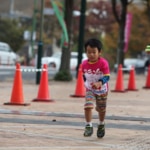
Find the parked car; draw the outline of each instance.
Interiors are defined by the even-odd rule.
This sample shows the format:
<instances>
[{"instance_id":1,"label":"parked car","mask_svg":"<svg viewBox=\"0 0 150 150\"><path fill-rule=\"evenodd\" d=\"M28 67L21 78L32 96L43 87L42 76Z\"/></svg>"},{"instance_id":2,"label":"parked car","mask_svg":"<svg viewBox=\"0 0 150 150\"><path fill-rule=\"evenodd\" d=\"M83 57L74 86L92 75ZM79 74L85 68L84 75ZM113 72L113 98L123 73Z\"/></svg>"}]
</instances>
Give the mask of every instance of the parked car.
<instances>
[{"instance_id":1,"label":"parked car","mask_svg":"<svg viewBox=\"0 0 150 150\"><path fill-rule=\"evenodd\" d=\"M52 68L58 71L60 66L61 60L61 54L63 53L59 52L55 52L51 57L42 57L42 62L41 60L42 64L48 64L48 67ZM70 64L70 68L71 70L75 70L77 66L78 60L78 52L71 52ZM85 53L83 53L82 57L83 59L82 60L86 59L87 57Z\"/></svg>"},{"instance_id":2,"label":"parked car","mask_svg":"<svg viewBox=\"0 0 150 150\"><path fill-rule=\"evenodd\" d=\"M135 69L136 73L145 73L146 70L149 64L149 61L147 57L143 58L142 59L140 58L128 58L124 59L124 61L123 72L128 73L130 72L132 65ZM114 66L114 72L117 72L118 66L116 63Z\"/></svg>"},{"instance_id":3,"label":"parked car","mask_svg":"<svg viewBox=\"0 0 150 150\"><path fill-rule=\"evenodd\" d=\"M10 45L4 42L0 42L0 64L3 65L14 65L17 61L18 59L18 55L14 52L12 50L10 46L8 46Z\"/></svg>"}]
</instances>

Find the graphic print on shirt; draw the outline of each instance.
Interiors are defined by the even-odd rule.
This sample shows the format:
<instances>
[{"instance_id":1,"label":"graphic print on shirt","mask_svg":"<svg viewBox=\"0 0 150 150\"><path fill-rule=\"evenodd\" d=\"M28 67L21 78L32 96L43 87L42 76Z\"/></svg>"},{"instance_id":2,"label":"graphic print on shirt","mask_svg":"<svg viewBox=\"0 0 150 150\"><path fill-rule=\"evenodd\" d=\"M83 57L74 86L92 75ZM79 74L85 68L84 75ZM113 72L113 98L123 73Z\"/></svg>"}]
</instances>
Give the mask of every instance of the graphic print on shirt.
<instances>
[{"instance_id":1,"label":"graphic print on shirt","mask_svg":"<svg viewBox=\"0 0 150 150\"><path fill-rule=\"evenodd\" d=\"M92 83L97 82L99 82L97 81L103 77L103 72L98 68L97 70L93 70L91 69L87 70L87 69L84 70L84 74L86 78L85 85L88 90L92 90L92 92L98 95L99 95L103 94L107 92L107 84L105 84L99 89L93 89L92 87Z\"/></svg>"},{"instance_id":2,"label":"graphic print on shirt","mask_svg":"<svg viewBox=\"0 0 150 150\"><path fill-rule=\"evenodd\" d=\"M103 58L100 58L97 63L91 64L87 61L89 60L85 60L82 64L83 73L86 79L85 82L85 86L87 90L91 90L94 93L98 95L101 95L107 92L108 90L108 83L103 84L101 88L99 89L93 89L92 87L92 83L97 82L102 78L103 78L104 75L109 74L110 74L108 65L107 61Z\"/></svg>"}]
</instances>

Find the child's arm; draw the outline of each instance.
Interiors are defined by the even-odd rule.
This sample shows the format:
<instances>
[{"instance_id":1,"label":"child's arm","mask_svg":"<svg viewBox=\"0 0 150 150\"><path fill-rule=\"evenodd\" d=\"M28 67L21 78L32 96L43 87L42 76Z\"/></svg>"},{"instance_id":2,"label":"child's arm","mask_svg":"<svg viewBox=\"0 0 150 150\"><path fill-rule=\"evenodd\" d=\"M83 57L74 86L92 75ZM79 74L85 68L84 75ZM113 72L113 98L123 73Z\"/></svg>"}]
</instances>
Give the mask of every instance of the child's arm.
<instances>
[{"instance_id":1,"label":"child's arm","mask_svg":"<svg viewBox=\"0 0 150 150\"><path fill-rule=\"evenodd\" d=\"M106 76L102 76L104 77L98 80L99 81L103 82L102 83L102 85L108 82L110 78L110 75L104 75Z\"/></svg>"},{"instance_id":2,"label":"child's arm","mask_svg":"<svg viewBox=\"0 0 150 150\"><path fill-rule=\"evenodd\" d=\"M110 75L105 75L104 77L98 80L98 82L92 83L92 88L97 89L101 88L101 86L109 81L110 77Z\"/></svg>"}]
</instances>

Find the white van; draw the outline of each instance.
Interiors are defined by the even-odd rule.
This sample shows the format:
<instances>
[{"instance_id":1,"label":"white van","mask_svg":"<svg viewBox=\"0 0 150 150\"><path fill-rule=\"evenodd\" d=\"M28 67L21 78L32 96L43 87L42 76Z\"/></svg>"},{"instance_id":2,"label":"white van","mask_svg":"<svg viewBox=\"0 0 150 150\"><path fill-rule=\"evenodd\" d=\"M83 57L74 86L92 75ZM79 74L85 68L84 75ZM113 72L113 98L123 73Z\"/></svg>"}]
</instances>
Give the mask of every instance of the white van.
<instances>
[{"instance_id":1,"label":"white van","mask_svg":"<svg viewBox=\"0 0 150 150\"><path fill-rule=\"evenodd\" d=\"M18 58L17 54L13 52L11 48L8 44L4 42L0 42L0 65L14 65L16 62Z\"/></svg>"}]
</instances>

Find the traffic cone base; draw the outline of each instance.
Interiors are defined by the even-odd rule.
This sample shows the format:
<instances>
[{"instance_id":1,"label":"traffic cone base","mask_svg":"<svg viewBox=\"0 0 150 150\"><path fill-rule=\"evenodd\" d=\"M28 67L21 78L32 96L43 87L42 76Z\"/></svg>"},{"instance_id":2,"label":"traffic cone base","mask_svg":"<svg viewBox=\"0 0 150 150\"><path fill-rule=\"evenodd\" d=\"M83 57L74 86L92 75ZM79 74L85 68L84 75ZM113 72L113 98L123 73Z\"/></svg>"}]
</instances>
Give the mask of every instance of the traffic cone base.
<instances>
[{"instance_id":1,"label":"traffic cone base","mask_svg":"<svg viewBox=\"0 0 150 150\"><path fill-rule=\"evenodd\" d=\"M111 92L118 92L123 93L128 91L126 90L111 90Z\"/></svg>"},{"instance_id":2,"label":"traffic cone base","mask_svg":"<svg viewBox=\"0 0 150 150\"><path fill-rule=\"evenodd\" d=\"M30 103L26 103L18 104L20 103L15 103L7 102L9 103L4 103L4 105L15 105L22 106L26 106L30 105Z\"/></svg>"},{"instance_id":3,"label":"traffic cone base","mask_svg":"<svg viewBox=\"0 0 150 150\"><path fill-rule=\"evenodd\" d=\"M69 95L72 97L85 97L85 95L77 95L73 94L75 95Z\"/></svg>"},{"instance_id":4,"label":"traffic cone base","mask_svg":"<svg viewBox=\"0 0 150 150\"><path fill-rule=\"evenodd\" d=\"M138 89L131 89L130 90L129 88L124 90L128 91L138 91Z\"/></svg>"},{"instance_id":5,"label":"traffic cone base","mask_svg":"<svg viewBox=\"0 0 150 150\"><path fill-rule=\"evenodd\" d=\"M146 86L144 86L143 89L150 89L150 87Z\"/></svg>"},{"instance_id":6,"label":"traffic cone base","mask_svg":"<svg viewBox=\"0 0 150 150\"><path fill-rule=\"evenodd\" d=\"M38 99L33 99L32 102L56 102L54 100L50 99L40 99L36 98Z\"/></svg>"}]
</instances>

